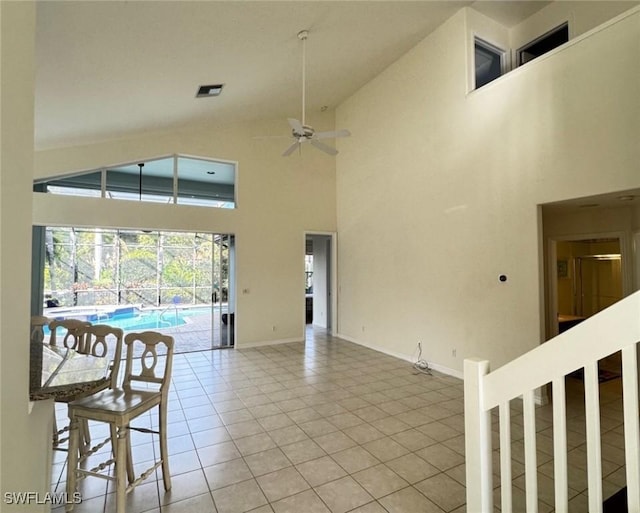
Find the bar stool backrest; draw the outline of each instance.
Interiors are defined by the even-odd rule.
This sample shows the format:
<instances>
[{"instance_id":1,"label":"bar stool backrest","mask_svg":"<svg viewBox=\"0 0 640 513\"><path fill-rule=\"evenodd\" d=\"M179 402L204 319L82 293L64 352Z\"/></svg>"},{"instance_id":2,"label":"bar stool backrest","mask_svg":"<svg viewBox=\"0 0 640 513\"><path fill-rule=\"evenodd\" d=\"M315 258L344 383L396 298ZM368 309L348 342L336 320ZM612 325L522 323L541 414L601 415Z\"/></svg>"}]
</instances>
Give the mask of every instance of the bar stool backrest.
<instances>
[{"instance_id":1,"label":"bar stool backrest","mask_svg":"<svg viewBox=\"0 0 640 513\"><path fill-rule=\"evenodd\" d=\"M45 316L36 315L31 317L30 325L31 329L30 334L30 341L33 343L40 343L44 342L45 335L44 332L44 328L50 323L51 319Z\"/></svg>"},{"instance_id":2,"label":"bar stool backrest","mask_svg":"<svg viewBox=\"0 0 640 513\"><path fill-rule=\"evenodd\" d=\"M163 397L165 405L170 383L174 348L174 342L173 337L152 331L125 334L126 356L126 364L122 387L126 390L136 389L135 382L144 383L147 388L149 384L158 385ZM134 357L135 353L140 353L139 362L136 357L136 363L134 367ZM162 359L163 353L167 357ZM164 366L160 361L164 359Z\"/></svg>"},{"instance_id":3,"label":"bar stool backrest","mask_svg":"<svg viewBox=\"0 0 640 513\"><path fill-rule=\"evenodd\" d=\"M84 351L86 354L98 357L108 357L111 359L110 374L110 388L116 388L118 383L118 378L122 356L123 334L123 330L119 328L103 324L89 325L85 330Z\"/></svg>"},{"instance_id":4,"label":"bar stool backrest","mask_svg":"<svg viewBox=\"0 0 640 513\"><path fill-rule=\"evenodd\" d=\"M84 341L86 329L92 324L87 321L83 321L76 319L54 319L49 324L49 328L51 332L49 343L53 346L58 345L58 336L57 329L60 327L67 330L62 339L62 345L66 348L73 349L81 353L86 353Z\"/></svg>"}]
</instances>

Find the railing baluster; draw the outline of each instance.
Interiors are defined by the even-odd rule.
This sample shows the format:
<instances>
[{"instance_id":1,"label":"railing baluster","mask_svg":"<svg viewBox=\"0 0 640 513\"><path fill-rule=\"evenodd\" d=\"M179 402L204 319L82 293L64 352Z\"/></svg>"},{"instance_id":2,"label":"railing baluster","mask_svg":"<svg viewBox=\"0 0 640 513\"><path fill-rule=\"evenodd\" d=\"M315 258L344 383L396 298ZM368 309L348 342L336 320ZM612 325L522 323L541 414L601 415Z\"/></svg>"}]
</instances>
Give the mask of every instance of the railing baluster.
<instances>
[{"instance_id":1,"label":"railing baluster","mask_svg":"<svg viewBox=\"0 0 640 513\"><path fill-rule=\"evenodd\" d=\"M493 512L492 466L491 451L491 413L484 408L483 378L489 371L489 362L485 360L464 359L465 435L467 512Z\"/></svg>"},{"instance_id":2,"label":"railing baluster","mask_svg":"<svg viewBox=\"0 0 640 513\"><path fill-rule=\"evenodd\" d=\"M538 493L537 470L535 411L534 389L523 393L524 434L525 464L526 509L527 513L537 513L538 509Z\"/></svg>"},{"instance_id":3,"label":"railing baluster","mask_svg":"<svg viewBox=\"0 0 640 513\"><path fill-rule=\"evenodd\" d=\"M584 367L585 405L587 450L588 493L589 513L601 513L603 504L602 493L601 443L600 438L600 418L599 395L598 368L598 362L596 361Z\"/></svg>"},{"instance_id":4,"label":"railing baluster","mask_svg":"<svg viewBox=\"0 0 640 513\"><path fill-rule=\"evenodd\" d=\"M639 408L637 346L634 344L622 349L623 399L626 470L627 491L628 511L640 511L640 445Z\"/></svg>"},{"instance_id":5,"label":"railing baluster","mask_svg":"<svg viewBox=\"0 0 640 513\"><path fill-rule=\"evenodd\" d=\"M554 454L554 477L555 499L555 511L558 513L567 513L568 509L568 484L567 461L567 442L565 376L553 380L552 384L553 404L553 432Z\"/></svg>"},{"instance_id":6,"label":"railing baluster","mask_svg":"<svg viewBox=\"0 0 640 513\"><path fill-rule=\"evenodd\" d=\"M512 479L511 456L511 430L510 401L499 405L500 439L500 462L501 484L501 509L502 513L512 513Z\"/></svg>"}]
</instances>

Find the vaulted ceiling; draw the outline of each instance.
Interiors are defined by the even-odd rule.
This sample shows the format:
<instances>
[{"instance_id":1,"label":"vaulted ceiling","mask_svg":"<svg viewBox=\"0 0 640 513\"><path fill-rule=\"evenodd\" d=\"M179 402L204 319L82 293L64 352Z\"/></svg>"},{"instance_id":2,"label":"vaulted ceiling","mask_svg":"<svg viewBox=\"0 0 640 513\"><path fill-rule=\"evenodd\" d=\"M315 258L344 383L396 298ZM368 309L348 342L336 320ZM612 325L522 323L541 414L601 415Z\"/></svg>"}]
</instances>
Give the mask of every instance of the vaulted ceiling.
<instances>
[{"instance_id":1,"label":"vaulted ceiling","mask_svg":"<svg viewBox=\"0 0 640 513\"><path fill-rule=\"evenodd\" d=\"M281 118L285 130L287 117L301 116L301 44L296 35L302 28L310 31L307 43L307 110L310 115L322 109L333 109L464 6L470 5L510 27L549 3L540 1L444 1L170 1L41 1L37 5L36 130L37 149L78 144L124 136L143 131L164 131L186 126ZM222 94L215 98L194 98L199 85L224 83Z\"/></svg>"}]
</instances>

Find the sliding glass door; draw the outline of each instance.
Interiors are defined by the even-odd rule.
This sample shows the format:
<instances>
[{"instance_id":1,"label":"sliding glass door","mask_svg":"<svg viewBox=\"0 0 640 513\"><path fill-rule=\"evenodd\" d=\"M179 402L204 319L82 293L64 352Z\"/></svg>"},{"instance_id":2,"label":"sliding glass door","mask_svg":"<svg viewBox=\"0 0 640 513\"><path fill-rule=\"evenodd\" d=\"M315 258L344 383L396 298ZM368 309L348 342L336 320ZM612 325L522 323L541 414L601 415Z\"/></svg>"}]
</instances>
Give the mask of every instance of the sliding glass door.
<instances>
[{"instance_id":1,"label":"sliding glass door","mask_svg":"<svg viewBox=\"0 0 640 513\"><path fill-rule=\"evenodd\" d=\"M46 227L43 247L44 259L43 279L44 287L43 307L45 316L58 318L71 317L120 326L126 331L157 330L171 334L176 339L176 351L181 352L233 346L235 321L233 307L234 289L233 269L234 237L228 234L193 233Z\"/></svg>"},{"instance_id":2,"label":"sliding glass door","mask_svg":"<svg viewBox=\"0 0 640 513\"><path fill-rule=\"evenodd\" d=\"M234 236L226 234L218 234L213 236L213 255L212 262L213 290L212 297L213 313L211 321L212 340L215 347L228 347L234 345L235 311L230 305L234 305L235 289L233 277L234 264Z\"/></svg>"}]
</instances>

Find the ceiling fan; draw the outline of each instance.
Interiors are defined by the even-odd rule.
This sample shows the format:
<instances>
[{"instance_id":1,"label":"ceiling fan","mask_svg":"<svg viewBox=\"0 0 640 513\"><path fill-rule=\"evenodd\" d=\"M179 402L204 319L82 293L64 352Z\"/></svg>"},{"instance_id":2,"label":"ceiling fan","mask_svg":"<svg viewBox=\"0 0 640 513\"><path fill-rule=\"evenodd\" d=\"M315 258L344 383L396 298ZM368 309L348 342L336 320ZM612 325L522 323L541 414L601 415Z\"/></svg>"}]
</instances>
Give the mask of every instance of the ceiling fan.
<instances>
[{"instance_id":1,"label":"ceiling fan","mask_svg":"<svg viewBox=\"0 0 640 513\"><path fill-rule=\"evenodd\" d=\"M304 143L308 143L320 150L330 155L336 155L339 151L321 142L322 139L326 139L351 136L350 130L345 129L334 131L329 131L317 132L309 125L305 123L306 78L306 42L309 32L308 30L302 30L296 35L302 42L302 119L300 120L289 118L288 122L291 128L292 134L294 141L282 154L282 156L289 156Z\"/></svg>"}]
</instances>

